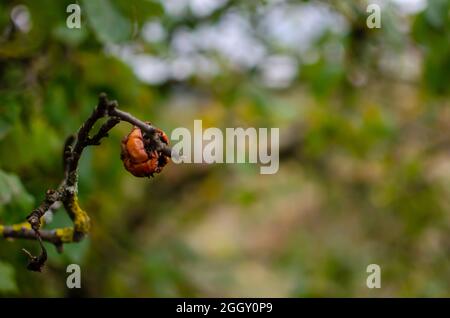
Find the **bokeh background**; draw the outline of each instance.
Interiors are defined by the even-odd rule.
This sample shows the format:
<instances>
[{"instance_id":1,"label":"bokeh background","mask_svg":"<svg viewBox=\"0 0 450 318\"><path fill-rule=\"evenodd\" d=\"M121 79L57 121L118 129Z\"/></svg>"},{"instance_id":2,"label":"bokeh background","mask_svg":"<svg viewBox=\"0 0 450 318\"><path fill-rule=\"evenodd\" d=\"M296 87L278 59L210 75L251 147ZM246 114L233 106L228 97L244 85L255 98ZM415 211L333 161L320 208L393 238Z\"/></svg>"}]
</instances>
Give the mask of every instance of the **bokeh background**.
<instances>
[{"instance_id":1,"label":"bokeh background","mask_svg":"<svg viewBox=\"0 0 450 318\"><path fill-rule=\"evenodd\" d=\"M450 213L450 2L446 0L345 1L123 0L100 0L76 1L81 7L82 29L66 28L66 6L74 1L0 1L0 224L19 223L43 198L46 188L56 187L62 178L61 151L66 136L76 131L95 106L98 94L104 90L125 110L169 132L178 126L193 128L193 119L202 119L204 127L280 127L280 169L276 175L260 175L257 164L170 165L152 180L135 178L125 171L119 158L121 138L131 129L127 123L120 124L100 146L86 150L80 164L80 203L92 216L92 235L79 244L66 245L62 255L49 245L50 259L42 275L27 271L22 246L37 253L37 242L0 240L0 295L34 297L89 296L124 297L225 296L321 297L328 296L375 297L450 296ZM66 289L66 265L73 263L82 265L82 289ZM366 267L373 262L382 268L382 289L366 288ZM376 3L382 7L382 29L366 28L367 4ZM53 214L51 228L71 224L63 209Z\"/></svg>"}]
</instances>

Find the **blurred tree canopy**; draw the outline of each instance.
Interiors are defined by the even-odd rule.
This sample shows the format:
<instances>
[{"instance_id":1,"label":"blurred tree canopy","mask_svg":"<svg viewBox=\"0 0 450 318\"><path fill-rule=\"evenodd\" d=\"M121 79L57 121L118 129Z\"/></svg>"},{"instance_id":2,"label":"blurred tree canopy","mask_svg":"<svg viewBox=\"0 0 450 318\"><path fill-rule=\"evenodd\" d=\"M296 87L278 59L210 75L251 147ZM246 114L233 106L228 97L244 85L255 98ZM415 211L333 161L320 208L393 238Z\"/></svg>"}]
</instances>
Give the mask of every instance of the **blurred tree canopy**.
<instances>
[{"instance_id":1,"label":"blurred tree canopy","mask_svg":"<svg viewBox=\"0 0 450 318\"><path fill-rule=\"evenodd\" d=\"M378 1L382 9L382 28L366 28L368 1L299 1L277 0L255 1L213 0L87 0L75 2L81 6L81 29L69 29L66 25L68 1L0 1L0 224L20 223L43 197L47 187L55 187L62 178L61 153L65 137L76 131L95 106L98 94L103 91L119 101L122 108L168 131L178 126L192 128L194 119L202 119L205 127L280 127L280 171L274 175L260 175L256 165L168 165L162 174L151 180L134 178L123 169L119 156L121 139L131 128L122 123L101 146L86 151L80 165L80 197L82 206L90 213L93 224L91 237L78 244L67 245L61 255L48 245L51 255L45 273L39 275L26 271L20 248L37 249L35 242L0 240L0 296L292 296L450 296L449 226L450 182L450 0ZM82 289L69 290L66 286L66 265L73 263L82 265ZM366 288L366 266L374 262L382 267L382 289L373 290ZM71 224L64 212L53 214L51 228Z\"/></svg>"}]
</instances>

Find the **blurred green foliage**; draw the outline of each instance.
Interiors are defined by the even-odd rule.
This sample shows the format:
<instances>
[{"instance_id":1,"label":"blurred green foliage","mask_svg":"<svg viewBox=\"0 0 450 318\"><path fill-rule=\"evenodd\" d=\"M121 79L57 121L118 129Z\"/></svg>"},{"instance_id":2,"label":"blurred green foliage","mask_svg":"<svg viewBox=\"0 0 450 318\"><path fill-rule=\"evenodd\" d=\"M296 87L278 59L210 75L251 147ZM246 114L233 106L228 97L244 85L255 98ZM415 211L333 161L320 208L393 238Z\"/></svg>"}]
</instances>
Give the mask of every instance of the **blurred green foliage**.
<instances>
[{"instance_id":1,"label":"blurred green foliage","mask_svg":"<svg viewBox=\"0 0 450 318\"><path fill-rule=\"evenodd\" d=\"M95 106L98 94L105 90L122 108L168 132L178 126L192 127L194 119L203 119L204 126L229 127L280 127L281 165L277 175L264 176L255 165L170 165L152 180L132 178L123 168L119 156L121 139L131 128L121 123L100 146L85 150L80 165L80 200L92 218L92 235L81 243L66 246L62 255L49 245L49 264L42 276L27 271L21 248L37 250L36 242L0 240L0 296L145 296L156 297L189 296L450 296L449 224L450 188L450 71L450 0L429 0L427 6L410 12L412 3L400 6L388 0L382 10L382 29L367 29L366 1L218 1L214 7L206 1L96 0L80 1L82 29L66 28L66 8L72 1L15 1L0 1L0 225L21 222L49 188L56 187L62 178L61 151L66 136L76 131ZM82 267L82 290L66 289L66 265L75 262ZM382 289L372 291L366 287L366 267L373 262L382 267ZM55 213L49 228L70 225L70 221L62 210Z\"/></svg>"}]
</instances>

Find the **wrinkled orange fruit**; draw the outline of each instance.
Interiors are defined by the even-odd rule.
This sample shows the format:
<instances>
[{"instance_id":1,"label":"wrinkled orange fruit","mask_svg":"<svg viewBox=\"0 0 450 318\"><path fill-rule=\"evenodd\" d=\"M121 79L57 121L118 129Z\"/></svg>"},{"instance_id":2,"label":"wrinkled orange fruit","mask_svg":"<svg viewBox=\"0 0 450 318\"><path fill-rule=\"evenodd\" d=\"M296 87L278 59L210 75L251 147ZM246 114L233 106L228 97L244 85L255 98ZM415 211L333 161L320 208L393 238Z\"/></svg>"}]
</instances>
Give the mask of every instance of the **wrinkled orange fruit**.
<instances>
[{"instance_id":1,"label":"wrinkled orange fruit","mask_svg":"<svg viewBox=\"0 0 450 318\"><path fill-rule=\"evenodd\" d=\"M135 176L138 177L148 177L153 176L154 173L160 173L162 169L168 162L169 158L160 151L156 151L154 143L141 129L135 126L127 136L122 140L121 147L121 159L123 162L125 169ZM168 144L169 142L168 138L162 130L156 128L158 136L163 143Z\"/></svg>"}]
</instances>

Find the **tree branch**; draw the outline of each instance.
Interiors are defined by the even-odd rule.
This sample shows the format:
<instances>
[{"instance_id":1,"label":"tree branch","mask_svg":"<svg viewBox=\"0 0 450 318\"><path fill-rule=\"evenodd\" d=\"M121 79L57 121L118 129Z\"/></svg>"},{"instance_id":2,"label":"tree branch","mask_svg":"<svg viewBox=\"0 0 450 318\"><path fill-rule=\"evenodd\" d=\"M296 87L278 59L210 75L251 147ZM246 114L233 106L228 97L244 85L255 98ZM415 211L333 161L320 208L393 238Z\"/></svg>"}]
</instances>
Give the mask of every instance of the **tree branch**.
<instances>
[{"instance_id":1,"label":"tree branch","mask_svg":"<svg viewBox=\"0 0 450 318\"><path fill-rule=\"evenodd\" d=\"M61 252L64 244L81 241L89 232L90 222L88 214L79 206L77 194L78 190L78 164L84 149L89 146L100 145L101 140L108 136L108 132L122 120L138 127L149 135L155 149L162 152L165 156L171 157L171 149L158 138L157 129L148 123L144 122L125 112L118 109L118 101L109 101L106 94L102 93L99 97L99 102L88 119L82 125L76 135L69 136L64 145L63 156L64 178L57 190L51 189L47 190L45 198L40 205L29 214L27 218L28 223L23 223L15 225L0 225L0 237L15 239L21 239L38 240L41 250L40 256L33 256L28 251L24 250L30 259L28 269L40 272L47 259L47 253L41 241L50 242L56 246L57 250ZM73 227L61 228L53 230L41 230L41 221L44 215L57 202L61 202L73 223ZM90 132L97 121L105 117L108 118L95 135L90 138Z\"/></svg>"}]
</instances>

